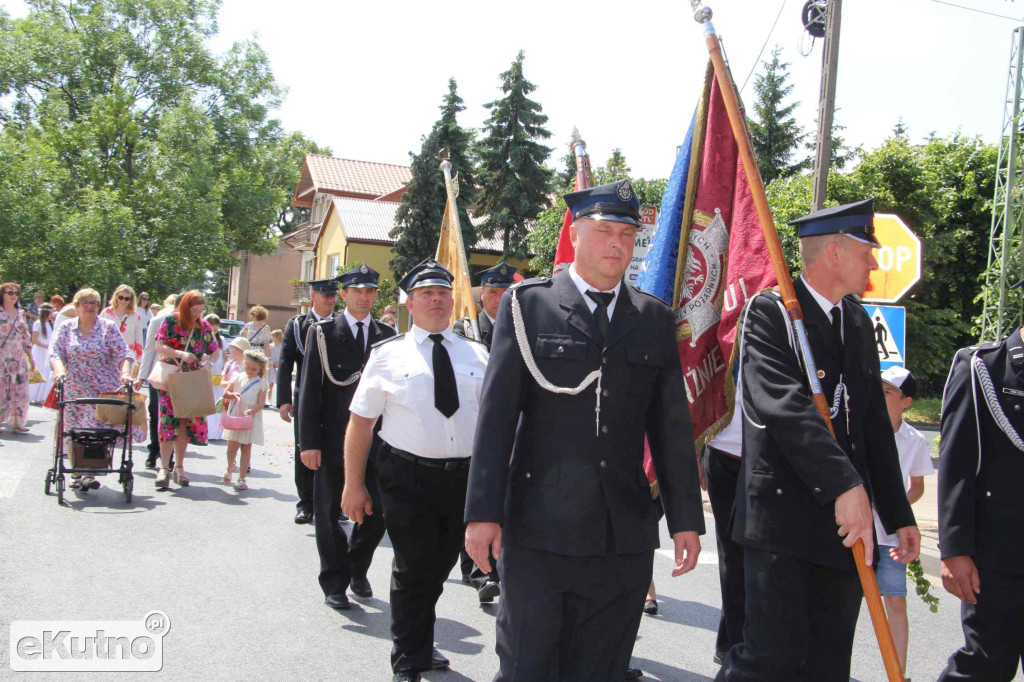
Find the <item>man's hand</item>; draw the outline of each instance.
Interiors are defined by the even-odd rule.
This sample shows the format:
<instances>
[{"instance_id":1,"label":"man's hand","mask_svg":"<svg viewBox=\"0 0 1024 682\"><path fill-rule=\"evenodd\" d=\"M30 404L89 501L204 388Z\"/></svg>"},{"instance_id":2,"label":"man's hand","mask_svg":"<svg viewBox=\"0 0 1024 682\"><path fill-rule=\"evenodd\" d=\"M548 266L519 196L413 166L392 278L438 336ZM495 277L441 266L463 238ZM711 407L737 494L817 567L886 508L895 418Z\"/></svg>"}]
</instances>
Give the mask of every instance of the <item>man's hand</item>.
<instances>
[{"instance_id":1,"label":"man's hand","mask_svg":"<svg viewBox=\"0 0 1024 682\"><path fill-rule=\"evenodd\" d=\"M909 526L897 529L897 535L900 543L898 547L890 549L890 556L894 559L906 565L917 558L920 553L921 543L921 535L919 529L915 526Z\"/></svg>"},{"instance_id":2,"label":"man's hand","mask_svg":"<svg viewBox=\"0 0 1024 682\"><path fill-rule=\"evenodd\" d=\"M843 538L843 545L849 548L854 546L858 539L864 541L865 551L865 564L870 567L873 562L874 541L873 534L873 518L869 499L863 485L858 485L838 496L835 501L835 520L838 527L838 534Z\"/></svg>"},{"instance_id":3,"label":"man's hand","mask_svg":"<svg viewBox=\"0 0 1024 682\"><path fill-rule=\"evenodd\" d=\"M321 450L317 449L312 449L310 450L303 450L300 454L303 463L308 469L315 470L319 468L321 463Z\"/></svg>"},{"instance_id":4,"label":"man's hand","mask_svg":"<svg viewBox=\"0 0 1024 682\"><path fill-rule=\"evenodd\" d=\"M690 571L696 567L699 554L701 550L699 536L696 531L681 531L674 534L673 538L675 549L675 566L672 572L672 577L677 577Z\"/></svg>"},{"instance_id":5,"label":"man's hand","mask_svg":"<svg viewBox=\"0 0 1024 682\"><path fill-rule=\"evenodd\" d=\"M292 422L292 404L284 404L279 407L279 416L286 422Z\"/></svg>"},{"instance_id":6,"label":"man's hand","mask_svg":"<svg viewBox=\"0 0 1024 682\"><path fill-rule=\"evenodd\" d=\"M944 588L948 592L964 602L971 604L977 604L976 594L980 593L980 577L973 559L966 555L948 557L941 562L941 576Z\"/></svg>"},{"instance_id":7,"label":"man's hand","mask_svg":"<svg viewBox=\"0 0 1024 682\"><path fill-rule=\"evenodd\" d=\"M353 523L360 524L364 522L365 516L373 514L372 500L364 483L346 482L343 490L341 504L342 512L351 519Z\"/></svg>"},{"instance_id":8,"label":"man's hand","mask_svg":"<svg viewBox=\"0 0 1024 682\"><path fill-rule=\"evenodd\" d=\"M466 551L484 573L489 573L493 570L489 559L492 554L496 561L500 555L502 544L502 532L500 524L485 522L472 522L467 525L465 535L465 543Z\"/></svg>"}]
</instances>

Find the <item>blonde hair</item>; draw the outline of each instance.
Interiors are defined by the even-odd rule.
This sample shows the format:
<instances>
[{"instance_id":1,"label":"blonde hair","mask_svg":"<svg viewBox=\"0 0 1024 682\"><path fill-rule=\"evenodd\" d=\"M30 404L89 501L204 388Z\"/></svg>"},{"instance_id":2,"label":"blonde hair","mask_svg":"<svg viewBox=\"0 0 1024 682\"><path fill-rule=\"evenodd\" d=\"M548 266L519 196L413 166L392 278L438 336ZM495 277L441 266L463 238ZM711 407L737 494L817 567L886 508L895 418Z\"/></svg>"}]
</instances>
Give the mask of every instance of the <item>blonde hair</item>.
<instances>
[{"instance_id":1,"label":"blonde hair","mask_svg":"<svg viewBox=\"0 0 1024 682\"><path fill-rule=\"evenodd\" d=\"M117 305L117 297L119 293L126 292L131 295L131 299L128 303L128 312L130 313L135 311L137 298L133 288L126 284L120 284L114 291L112 294L108 304L111 308L116 309Z\"/></svg>"},{"instance_id":2,"label":"blonde hair","mask_svg":"<svg viewBox=\"0 0 1024 682\"><path fill-rule=\"evenodd\" d=\"M260 366L259 376L262 378L266 378L266 371L269 360L265 354L260 349L251 349L245 351L243 355L243 360L250 360L256 363Z\"/></svg>"},{"instance_id":3,"label":"blonde hair","mask_svg":"<svg viewBox=\"0 0 1024 682\"><path fill-rule=\"evenodd\" d=\"M169 294L164 300L162 305L166 308L172 308L176 306L179 296L177 293Z\"/></svg>"},{"instance_id":4,"label":"blonde hair","mask_svg":"<svg viewBox=\"0 0 1024 682\"><path fill-rule=\"evenodd\" d=\"M264 321L269 318L269 313L267 309L261 305L257 305L252 308L249 312L249 316L252 320L257 321Z\"/></svg>"},{"instance_id":5,"label":"blonde hair","mask_svg":"<svg viewBox=\"0 0 1024 682\"><path fill-rule=\"evenodd\" d=\"M101 300L100 294L95 289L89 288L82 288L75 293L72 300L72 305L77 309L82 299L88 297L94 297L99 304Z\"/></svg>"},{"instance_id":6,"label":"blonde hair","mask_svg":"<svg viewBox=\"0 0 1024 682\"><path fill-rule=\"evenodd\" d=\"M281 329L276 329L271 332L271 336L273 340L279 343L283 341L284 334Z\"/></svg>"}]
</instances>

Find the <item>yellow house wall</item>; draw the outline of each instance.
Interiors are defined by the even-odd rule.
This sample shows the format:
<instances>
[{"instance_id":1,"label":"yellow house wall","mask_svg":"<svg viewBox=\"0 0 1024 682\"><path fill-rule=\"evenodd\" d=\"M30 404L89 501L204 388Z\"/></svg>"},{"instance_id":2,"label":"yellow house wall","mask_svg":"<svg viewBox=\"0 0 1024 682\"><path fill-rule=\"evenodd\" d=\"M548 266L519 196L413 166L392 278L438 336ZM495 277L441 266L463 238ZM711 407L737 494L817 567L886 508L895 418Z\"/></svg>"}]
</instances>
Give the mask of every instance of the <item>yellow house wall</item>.
<instances>
[{"instance_id":1,"label":"yellow house wall","mask_svg":"<svg viewBox=\"0 0 1024 682\"><path fill-rule=\"evenodd\" d=\"M392 247L378 244L369 244L352 242L348 244L347 256L343 256L343 263L364 263L380 273L382 278L389 279L393 282L397 282L398 278L391 271L389 262L394 256Z\"/></svg>"},{"instance_id":2,"label":"yellow house wall","mask_svg":"<svg viewBox=\"0 0 1024 682\"><path fill-rule=\"evenodd\" d=\"M327 271L331 256L338 256L338 265L345 264L345 249L347 242L336 212L332 211L322 230L321 236L316 255L315 278L320 279L335 277L336 273Z\"/></svg>"}]
</instances>

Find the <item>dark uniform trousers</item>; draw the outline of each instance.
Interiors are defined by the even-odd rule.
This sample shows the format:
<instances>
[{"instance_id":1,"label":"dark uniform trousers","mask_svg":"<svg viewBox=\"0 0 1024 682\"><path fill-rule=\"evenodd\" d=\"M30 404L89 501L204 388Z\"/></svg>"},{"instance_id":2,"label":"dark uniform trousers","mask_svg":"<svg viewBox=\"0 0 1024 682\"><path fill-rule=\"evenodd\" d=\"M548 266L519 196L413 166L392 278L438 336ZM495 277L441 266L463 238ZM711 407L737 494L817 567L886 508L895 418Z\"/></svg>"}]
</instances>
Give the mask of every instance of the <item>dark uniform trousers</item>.
<instances>
[{"instance_id":1,"label":"dark uniform trousers","mask_svg":"<svg viewBox=\"0 0 1024 682\"><path fill-rule=\"evenodd\" d=\"M1006 434L1024 435L1024 341L1018 328L1004 340L960 350L955 357L944 393L938 483L939 519L939 545L943 559L959 556L970 556L978 569L981 589L975 605L961 603L962 627L966 643L949 658L939 681L964 680L999 682L1012 680L1024 662L1024 546L1020 541L1024 518L1020 484L1024 483L1024 455ZM992 384L990 393L984 389L980 379L985 373ZM1000 426L993 415L1001 412L1006 421Z\"/></svg>"},{"instance_id":2,"label":"dark uniform trousers","mask_svg":"<svg viewBox=\"0 0 1024 682\"><path fill-rule=\"evenodd\" d=\"M464 513L469 459L452 469L428 467L402 459L385 443L378 453L378 476L387 529L394 551L391 591L392 667L394 671L423 671L431 669L436 604L443 590L443 584L458 560L464 541Z\"/></svg>"},{"instance_id":3,"label":"dark uniform trousers","mask_svg":"<svg viewBox=\"0 0 1024 682\"><path fill-rule=\"evenodd\" d=\"M345 593L353 577L366 577L374 553L385 533L386 528L376 470L376 458L372 452L367 462L365 483L374 505L373 514L365 517L364 523L355 525L349 538L340 522L341 498L344 485L344 464L324 464L314 472L314 502L315 532L321 567L319 577L319 583L325 595Z\"/></svg>"},{"instance_id":4,"label":"dark uniform trousers","mask_svg":"<svg viewBox=\"0 0 1024 682\"><path fill-rule=\"evenodd\" d=\"M833 435L814 406L787 331L788 318L775 292L764 292L752 298L744 311L742 326L741 382L744 408L743 451L731 526L732 538L744 547L745 612L742 639L731 648L716 679L728 682L811 680L825 682L848 681L853 640L862 594L851 551L843 546L835 522L835 498L862 483L887 531L916 524L905 492L894 435L886 410L870 319L862 307L850 299L842 301L844 338L840 346L830 322L801 279L793 285L805 316L806 330L825 396L834 396L841 376L849 397L832 420Z\"/></svg>"},{"instance_id":5,"label":"dark uniform trousers","mask_svg":"<svg viewBox=\"0 0 1024 682\"><path fill-rule=\"evenodd\" d=\"M293 411L292 415L295 444L294 449L294 475L298 499L296 506L297 510L315 514L314 507L315 471L307 467L301 460L301 447L299 441L299 422L298 418L299 402L297 392L293 402Z\"/></svg>"},{"instance_id":6,"label":"dark uniform trousers","mask_svg":"<svg viewBox=\"0 0 1024 682\"><path fill-rule=\"evenodd\" d=\"M716 539L719 558L719 567L722 609L715 647L716 652L726 653L734 645L742 640L745 602L744 561L744 548L731 538L731 520L736 494L737 483L742 463L740 458L709 446L705 451L703 463L707 480L707 490L716 526Z\"/></svg>"},{"instance_id":7,"label":"dark uniform trousers","mask_svg":"<svg viewBox=\"0 0 1024 682\"><path fill-rule=\"evenodd\" d=\"M149 386L148 416L149 420L149 430L148 457L158 461L160 455L159 448L159 392L155 387Z\"/></svg>"}]
</instances>

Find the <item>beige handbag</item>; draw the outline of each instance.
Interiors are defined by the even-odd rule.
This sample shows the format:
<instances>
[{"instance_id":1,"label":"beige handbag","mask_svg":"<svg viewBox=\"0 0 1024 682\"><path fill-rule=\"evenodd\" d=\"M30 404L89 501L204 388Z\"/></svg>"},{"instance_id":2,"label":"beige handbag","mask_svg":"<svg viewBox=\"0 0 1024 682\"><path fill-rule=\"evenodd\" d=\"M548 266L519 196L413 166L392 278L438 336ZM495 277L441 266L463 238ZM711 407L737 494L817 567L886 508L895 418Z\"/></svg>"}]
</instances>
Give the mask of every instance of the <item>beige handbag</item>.
<instances>
[{"instance_id":1,"label":"beige handbag","mask_svg":"<svg viewBox=\"0 0 1024 682\"><path fill-rule=\"evenodd\" d=\"M96 405L96 416L99 421L110 425L121 426L125 425L125 411L127 407L127 394L122 392L108 392L99 394L96 398L119 400L125 402L124 406ZM146 399L144 395L139 393L133 393L133 401L135 408L132 415L131 424L135 426L146 426L148 422L148 414L146 408Z\"/></svg>"},{"instance_id":2,"label":"beige handbag","mask_svg":"<svg viewBox=\"0 0 1024 682\"><path fill-rule=\"evenodd\" d=\"M153 367L147 379L148 384L152 387L165 392L169 390L169 380L170 376L180 371L181 367L181 363L169 363L158 357L154 363ZM188 349L195 330L194 329L188 338L184 347Z\"/></svg>"},{"instance_id":3,"label":"beige handbag","mask_svg":"<svg viewBox=\"0 0 1024 682\"><path fill-rule=\"evenodd\" d=\"M181 371L171 374L168 381L170 398L175 418L194 418L207 416L216 413L211 372L206 366L194 371Z\"/></svg>"}]
</instances>

